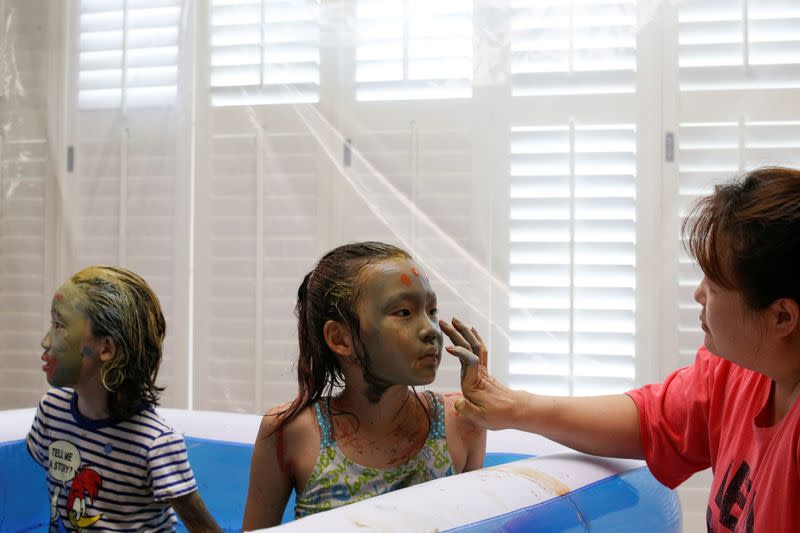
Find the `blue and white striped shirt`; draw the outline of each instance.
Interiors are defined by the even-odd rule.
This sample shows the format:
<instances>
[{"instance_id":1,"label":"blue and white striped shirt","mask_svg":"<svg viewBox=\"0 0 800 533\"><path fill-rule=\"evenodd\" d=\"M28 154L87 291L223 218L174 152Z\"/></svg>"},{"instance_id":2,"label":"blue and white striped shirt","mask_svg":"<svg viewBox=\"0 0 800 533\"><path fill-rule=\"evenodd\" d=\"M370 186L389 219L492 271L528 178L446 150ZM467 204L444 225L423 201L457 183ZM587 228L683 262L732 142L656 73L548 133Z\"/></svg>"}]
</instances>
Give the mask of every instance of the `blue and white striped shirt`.
<instances>
[{"instance_id":1,"label":"blue and white striped shirt","mask_svg":"<svg viewBox=\"0 0 800 533\"><path fill-rule=\"evenodd\" d=\"M63 531L58 522L67 530L140 531L175 531L176 518L169 501L197 490L182 436L174 432L152 407L144 406L141 411L125 421L91 420L78 413L77 396L71 388L53 388L43 396L27 439L27 446L32 458L46 469L51 505L50 531Z\"/></svg>"}]
</instances>

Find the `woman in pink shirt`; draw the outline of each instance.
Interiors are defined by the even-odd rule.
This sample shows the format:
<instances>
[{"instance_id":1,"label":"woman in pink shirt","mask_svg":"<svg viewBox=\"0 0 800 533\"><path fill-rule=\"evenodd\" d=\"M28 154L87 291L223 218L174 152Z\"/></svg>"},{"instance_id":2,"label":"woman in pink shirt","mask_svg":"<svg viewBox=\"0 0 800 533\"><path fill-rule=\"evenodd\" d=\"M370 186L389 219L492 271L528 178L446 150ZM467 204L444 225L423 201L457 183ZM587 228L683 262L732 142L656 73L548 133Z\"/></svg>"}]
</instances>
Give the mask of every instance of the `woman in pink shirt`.
<instances>
[{"instance_id":1,"label":"woman in pink shirt","mask_svg":"<svg viewBox=\"0 0 800 533\"><path fill-rule=\"evenodd\" d=\"M757 169L721 187L699 202L684 224L685 245L705 273L693 296L703 309L698 319L706 336L693 364L672 373L663 383L648 385L625 394L593 397L550 397L515 391L494 380L465 348L447 348L463 362L462 387L465 399L456 403L457 411L488 429L514 428L534 432L589 454L645 459L654 476L672 489L698 471L711 467L714 477L706 516L709 532L799 531L800 517L795 511L800 497L800 271L800 170L773 167ZM480 338L473 328L465 337L468 343L478 343Z\"/></svg>"}]
</instances>

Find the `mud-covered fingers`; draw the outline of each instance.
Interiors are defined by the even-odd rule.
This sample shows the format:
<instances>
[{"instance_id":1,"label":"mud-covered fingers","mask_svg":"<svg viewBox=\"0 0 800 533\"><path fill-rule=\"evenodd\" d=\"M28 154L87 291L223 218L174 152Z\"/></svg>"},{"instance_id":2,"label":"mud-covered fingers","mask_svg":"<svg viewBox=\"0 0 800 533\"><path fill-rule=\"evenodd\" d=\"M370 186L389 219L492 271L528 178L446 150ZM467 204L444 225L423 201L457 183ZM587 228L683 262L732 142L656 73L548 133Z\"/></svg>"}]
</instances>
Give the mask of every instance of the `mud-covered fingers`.
<instances>
[{"instance_id":1,"label":"mud-covered fingers","mask_svg":"<svg viewBox=\"0 0 800 533\"><path fill-rule=\"evenodd\" d=\"M472 326L471 331L478 341L482 349L478 355L480 359L480 364L485 367L488 367L488 350L485 343L480 335L476 329Z\"/></svg>"},{"instance_id":2,"label":"mud-covered fingers","mask_svg":"<svg viewBox=\"0 0 800 533\"><path fill-rule=\"evenodd\" d=\"M457 330L461 336L469 345L469 349L476 355L477 355L481 365L487 366L489 358L489 351L486 346L477 329L468 326L456 318L453 318L453 325Z\"/></svg>"},{"instance_id":3,"label":"mud-covered fingers","mask_svg":"<svg viewBox=\"0 0 800 533\"><path fill-rule=\"evenodd\" d=\"M456 346L460 346L467 349L471 348L470 344L456 328L455 323L456 319L453 319L453 324L447 323L449 322L440 319L439 323L442 330L450 339Z\"/></svg>"},{"instance_id":4,"label":"mud-covered fingers","mask_svg":"<svg viewBox=\"0 0 800 533\"><path fill-rule=\"evenodd\" d=\"M467 326L457 318L453 317L451 321L452 325L448 324L448 325L453 333L461 342L455 343L466 348L472 349L475 341L474 337Z\"/></svg>"},{"instance_id":5,"label":"mud-covered fingers","mask_svg":"<svg viewBox=\"0 0 800 533\"><path fill-rule=\"evenodd\" d=\"M483 355L487 350L482 340L474 327L469 327L465 324L456 318L453 318L453 324L457 330L466 341L473 353L479 356L479 358L483 359Z\"/></svg>"},{"instance_id":6,"label":"mud-covered fingers","mask_svg":"<svg viewBox=\"0 0 800 533\"><path fill-rule=\"evenodd\" d=\"M458 358L460 362L460 379L462 386L462 393L465 386L472 386L480 381L479 369L481 368L479 357L468 349L460 346L449 346L445 349L451 354Z\"/></svg>"},{"instance_id":7,"label":"mud-covered fingers","mask_svg":"<svg viewBox=\"0 0 800 533\"><path fill-rule=\"evenodd\" d=\"M485 346L485 342L484 341L475 327L471 327L470 330L477 340L481 345Z\"/></svg>"},{"instance_id":8,"label":"mud-covered fingers","mask_svg":"<svg viewBox=\"0 0 800 533\"><path fill-rule=\"evenodd\" d=\"M445 349L453 355L459 358L461 362L462 366L476 366L479 364L480 360L478 356L468 349L461 346L449 346Z\"/></svg>"}]
</instances>

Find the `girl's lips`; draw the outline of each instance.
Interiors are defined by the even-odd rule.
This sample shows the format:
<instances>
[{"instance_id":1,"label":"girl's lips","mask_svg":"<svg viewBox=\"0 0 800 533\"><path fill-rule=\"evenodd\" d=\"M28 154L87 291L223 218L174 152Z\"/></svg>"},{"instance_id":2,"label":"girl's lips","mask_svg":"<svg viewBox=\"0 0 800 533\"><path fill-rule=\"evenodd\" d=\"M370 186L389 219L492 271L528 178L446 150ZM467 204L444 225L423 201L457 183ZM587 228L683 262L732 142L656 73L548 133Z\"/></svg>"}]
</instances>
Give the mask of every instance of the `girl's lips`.
<instances>
[{"instance_id":1,"label":"girl's lips","mask_svg":"<svg viewBox=\"0 0 800 533\"><path fill-rule=\"evenodd\" d=\"M45 363L42 367L42 369L46 374L49 380L54 375L56 368L56 360L55 356L42 353L41 360Z\"/></svg>"},{"instance_id":2,"label":"girl's lips","mask_svg":"<svg viewBox=\"0 0 800 533\"><path fill-rule=\"evenodd\" d=\"M438 366L440 358L437 352L430 354L426 354L419 358L420 363L425 366Z\"/></svg>"}]
</instances>

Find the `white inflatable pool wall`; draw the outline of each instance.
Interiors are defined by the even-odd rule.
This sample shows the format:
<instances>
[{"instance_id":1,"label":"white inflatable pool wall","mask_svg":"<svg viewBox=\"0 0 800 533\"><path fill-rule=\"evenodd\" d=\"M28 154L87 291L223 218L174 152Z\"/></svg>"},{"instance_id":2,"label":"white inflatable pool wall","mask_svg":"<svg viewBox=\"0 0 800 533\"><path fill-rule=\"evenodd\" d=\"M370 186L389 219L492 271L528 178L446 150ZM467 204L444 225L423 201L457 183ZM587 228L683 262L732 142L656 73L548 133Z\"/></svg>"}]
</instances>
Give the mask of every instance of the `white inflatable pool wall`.
<instances>
[{"instance_id":1,"label":"white inflatable pool wall","mask_svg":"<svg viewBox=\"0 0 800 533\"><path fill-rule=\"evenodd\" d=\"M487 452L532 454L536 457L436 480L278 526L268 530L297 531L386 531L399 532L442 531L467 526L551 500L580 489L643 467L643 461L599 458L575 452L540 436L512 430L487 433ZM261 419L259 415L161 409L160 413L177 430L186 435L209 439L250 444L254 442ZM36 409L21 409L0 412L0 441L11 441L25 438Z\"/></svg>"}]
</instances>

